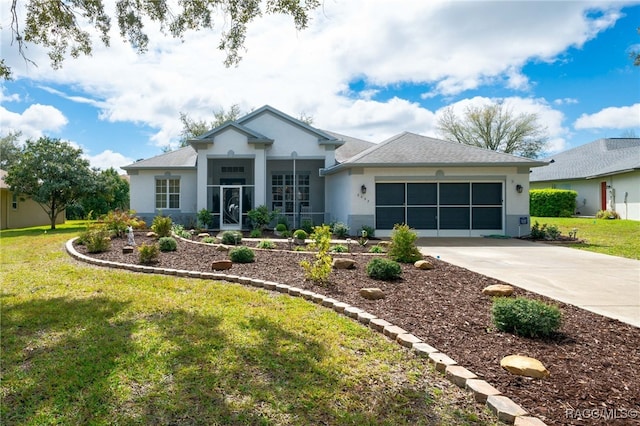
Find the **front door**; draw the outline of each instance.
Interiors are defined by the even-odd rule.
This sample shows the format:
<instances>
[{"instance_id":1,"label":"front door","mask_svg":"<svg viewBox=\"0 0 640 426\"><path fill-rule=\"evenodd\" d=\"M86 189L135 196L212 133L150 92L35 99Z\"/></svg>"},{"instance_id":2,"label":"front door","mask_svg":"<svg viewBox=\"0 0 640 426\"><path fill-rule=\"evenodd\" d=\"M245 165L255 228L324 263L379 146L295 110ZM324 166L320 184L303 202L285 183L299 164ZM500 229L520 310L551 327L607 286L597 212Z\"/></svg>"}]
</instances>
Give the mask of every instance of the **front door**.
<instances>
[{"instance_id":1,"label":"front door","mask_svg":"<svg viewBox=\"0 0 640 426\"><path fill-rule=\"evenodd\" d=\"M222 211L220 229L235 230L240 230L242 227L242 213L243 209L242 202L242 185L221 185L220 211Z\"/></svg>"}]
</instances>

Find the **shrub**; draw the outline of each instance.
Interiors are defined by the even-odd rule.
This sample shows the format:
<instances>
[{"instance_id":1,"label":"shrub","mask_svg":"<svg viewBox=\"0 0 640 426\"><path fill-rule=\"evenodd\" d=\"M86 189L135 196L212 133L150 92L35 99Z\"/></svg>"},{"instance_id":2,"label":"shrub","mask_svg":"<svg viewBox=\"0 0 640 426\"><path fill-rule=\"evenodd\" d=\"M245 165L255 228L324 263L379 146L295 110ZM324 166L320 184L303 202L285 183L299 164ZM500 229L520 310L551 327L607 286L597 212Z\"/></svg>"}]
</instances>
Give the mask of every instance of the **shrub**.
<instances>
[{"instance_id":1,"label":"shrub","mask_svg":"<svg viewBox=\"0 0 640 426\"><path fill-rule=\"evenodd\" d=\"M620 219L620 218L619 214L615 211L609 210L601 210L596 213L596 218L599 219Z\"/></svg>"},{"instance_id":2,"label":"shrub","mask_svg":"<svg viewBox=\"0 0 640 426\"><path fill-rule=\"evenodd\" d=\"M546 304L540 301L523 298L513 298L499 297L494 300L492 308L492 319L495 326L501 331L510 332L526 337L543 337L548 336L558 330L561 324L561 313L558 307Z\"/></svg>"},{"instance_id":3,"label":"shrub","mask_svg":"<svg viewBox=\"0 0 640 426\"><path fill-rule=\"evenodd\" d=\"M542 240L542 239L549 240L555 240L559 238L562 233L556 225L549 225L545 224L541 225L536 221L532 227L530 233L531 239Z\"/></svg>"},{"instance_id":4,"label":"shrub","mask_svg":"<svg viewBox=\"0 0 640 426\"><path fill-rule=\"evenodd\" d=\"M255 254L253 250L248 247L238 247L233 249L229 252L229 256L232 262L239 263L249 263L253 262L255 258Z\"/></svg>"},{"instance_id":5,"label":"shrub","mask_svg":"<svg viewBox=\"0 0 640 426\"><path fill-rule=\"evenodd\" d=\"M253 209L248 211L247 216L250 222L253 229L264 230L275 217L277 215L277 211L269 212L267 205L261 205Z\"/></svg>"},{"instance_id":6,"label":"shrub","mask_svg":"<svg viewBox=\"0 0 640 426\"><path fill-rule=\"evenodd\" d=\"M152 230L157 234L159 238L163 237L167 237L171 236L172 225L172 221L171 217L159 215L154 217L151 227Z\"/></svg>"},{"instance_id":7,"label":"shrub","mask_svg":"<svg viewBox=\"0 0 640 426\"><path fill-rule=\"evenodd\" d=\"M304 240L308 237L308 236L307 232L302 229L298 229L293 233L293 237L297 239Z\"/></svg>"},{"instance_id":8,"label":"shrub","mask_svg":"<svg viewBox=\"0 0 640 426\"><path fill-rule=\"evenodd\" d=\"M198 212L197 217L198 222L200 226L200 227L208 229L213 223L214 218L211 212L209 212L205 207Z\"/></svg>"},{"instance_id":9,"label":"shrub","mask_svg":"<svg viewBox=\"0 0 640 426\"><path fill-rule=\"evenodd\" d=\"M537 190L530 190L530 215L540 217L559 217L564 212L569 211L573 213L576 208L576 202L577 192L572 190L548 189L539 189Z\"/></svg>"},{"instance_id":10,"label":"shrub","mask_svg":"<svg viewBox=\"0 0 640 426\"><path fill-rule=\"evenodd\" d=\"M249 234L250 238L260 238L262 235L262 230L258 228L254 229L252 229Z\"/></svg>"},{"instance_id":11,"label":"shrub","mask_svg":"<svg viewBox=\"0 0 640 426\"><path fill-rule=\"evenodd\" d=\"M135 229L142 229L146 227L145 222L135 216L135 211L131 210L126 212L119 210L112 211L100 217L100 221L103 222L107 230L115 237L123 237L127 232L128 226L132 226Z\"/></svg>"},{"instance_id":12,"label":"shrub","mask_svg":"<svg viewBox=\"0 0 640 426\"><path fill-rule=\"evenodd\" d=\"M376 246L372 246L369 250L370 253L385 253L385 249L381 246L377 245Z\"/></svg>"},{"instance_id":13,"label":"shrub","mask_svg":"<svg viewBox=\"0 0 640 426\"><path fill-rule=\"evenodd\" d=\"M189 231L185 230L183 225L174 223L172 226L172 230L173 234L177 235L182 238L191 239L192 235Z\"/></svg>"},{"instance_id":14,"label":"shrub","mask_svg":"<svg viewBox=\"0 0 640 426\"><path fill-rule=\"evenodd\" d=\"M345 224L342 222L337 222L332 225L332 232L336 237L340 238L344 238L348 236L349 236L349 232L350 228Z\"/></svg>"},{"instance_id":15,"label":"shrub","mask_svg":"<svg viewBox=\"0 0 640 426\"><path fill-rule=\"evenodd\" d=\"M158 242L159 248L162 252L176 251L177 247L177 243L175 239L172 237L161 237Z\"/></svg>"},{"instance_id":16,"label":"shrub","mask_svg":"<svg viewBox=\"0 0 640 426\"><path fill-rule=\"evenodd\" d=\"M328 283L328 278L332 269L332 258L328 253L331 240L331 229L326 225L314 227L314 231L310 237L313 241L309 246L309 248L318 250L315 256L316 261L312 264L306 260L300 262L300 264L305 270L306 274L306 278L319 283L324 284Z\"/></svg>"},{"instance_id":17,"label":"shrub","mask_svg":"<svg viewBox=\"0 0 640 426\"><path fill-rule=\"evenodd\" d=\"M332 246L330 249L331 252L338 253L344 253L349 251L347 247L343 245L339 244L338 245Z\"/></svg>"},{"instance_id":18,"label":"shrub","mask_svg":"<svg viewBox=\"0 0 640 426\"><path fill-rule=\"evenodd\" d=\"M213 237L212 237L208 236L210 237L204 237L201 241L201 242L209 244L213 244L216 243L216 239Z\"/></svg>"},{"instance_id":19,"label":"shrub","mask_svg":"<svg viewBox=\"0 0 640 426\"><path fill-rule=\"evenodd\" d=\"M258 248L263 249L274 249L276 246L274 242L270 240L261 240L257 245Z\"/></svg>"},{"instance_id":20,"label":"shrub","mask_svg":"<svg viewBox=\"0 0 640 426\"><path fill-rule=\"evenodd\" d=\"M241 243L242 241L242 234L238 231L224 231L221 236L221 242L226 245L237 245Z\"/></svg>"},{"instance_id":21,"label":"shrub","mask_svg":"<svg viewBox=\"0 0 640 426\"><path fill-rule=\"evenodd\" d=\"M408 225L404 224L396 224L394 227L391 239L391 243L388 254L392 260L403 263L412 263L423 258L415 243L418 235L410 229Z\"/></svg>"},{"instance_id":22,"label":"shrub","mask_svg":"<svg viewBox=\"0 0 640 426\"><path fill-rule=\"evenodd\" d=\"M275 231L281 233L287 231L287 226L283 223L278 223L275 228Z\"/></svg>"},{"instance_id":23,"label":"shrub","mask_svg":"<svg viewBox=\"0 0 640 426\"><path fill-rule=\"evenodd\" d=\"M367 275L372 278L386 281L390 281L399 278L401 274L401 268L399 263L395 261L389 259L383 258L374 258L367 264L366 269Z\"/></svg>"},{"instance_id":24,"label":"shrub","mask_svg":"<svg viewBox=\"0 0 640 426\"><path fill-rule=\"evenodd\" d=\"M301 252L304 251L308 251L308 247L302 246L303 245L298 245L293 248L293 251L297 251Z\"/></svg>"},{"instance_id":25,"label":"shrub","mask_svg":"<svg viewBox=\"0 0 640 426\"><path fill-rule=\"evenodd\" d=\"M313 232L313 221L309 219L303 219L301 223L300 228L306 232L308 234L314 233Z\"/></svg>"},{"instance_id":26,"label":"shrub","mask_svg":"<svg viewBox=\"0 0 640 426\"><path fill-rule=\"evenodd\" d=\"M287 217L283 215L279 215L279 212L276 212L277 218L277 225L284 225L286 231L287 230L289 229L289 223Z\"/></svg>"},{"instance_id":27,"label":"shrub","mask_svg":"<svg viewBox=\"0 0 640 426\"><path fill-rule=\"evenodd\" d=\"M150 244L144 243L138 247L139 257L139 264L149 264L153 263L158 260L159 254L159 247L155 244Z\"/></svg>"},{"instance_id":28,"label":"shrub","mask_svg":"<svg viewBox=\"0 0 640 426\"><path fill-rule=\"evenodd\" d=\"M110 233L108 229L104 226L100 226L95 228L89 229L81 236L81 241L86 245L88 253L100 253L109 250L111 241L110 240Z\"/></svg>"},{"instance_id":29,"label":"shrub","mask_svg":"<svg viewBox=\"0 0 640 426\"><path fill-rule=\"evenodd\" d=\"M364 225L363 225L360 230L360 232L359 236L363 236L366 238L370 238L374 237L375 231L375 230L372 226ZM362 233L363 231L367 233L364 236Z\"/></svg>"}]
</instances>

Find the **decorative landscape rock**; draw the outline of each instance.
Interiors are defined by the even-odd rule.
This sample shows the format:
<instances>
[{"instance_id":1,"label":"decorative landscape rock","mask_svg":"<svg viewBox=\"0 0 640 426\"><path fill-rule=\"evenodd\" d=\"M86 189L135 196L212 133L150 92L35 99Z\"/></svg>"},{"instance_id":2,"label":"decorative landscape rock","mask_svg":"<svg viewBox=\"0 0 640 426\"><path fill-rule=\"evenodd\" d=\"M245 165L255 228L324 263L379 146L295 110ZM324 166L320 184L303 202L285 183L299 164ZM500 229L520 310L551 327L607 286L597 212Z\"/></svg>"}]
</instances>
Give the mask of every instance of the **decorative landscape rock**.
<instances>
[{"instance_id":1,"label":"decorative landscape rock","mask_svg":"<svg viewBox=\"0 0 640 426\"><path fill-rule=\"evenodd\" d=\"M151 231L149 232L147 232L146 236L150 238L157 238L157 234L155 232Z\"/></svg>"},{"instance_id":2,"label":"decorative landscape rock","mask_svg":"<svg viewBox=\"0 0 640 426\"><path fill-rule=\"evenodd\" d=\"M130 246L124 246L122 249L122 253L125 254L129 254L133 253L134 249L134 247Z\"/></svg>"},{"instance_id":3,"label":"decorative landscape rock","mask_svg":"<svg viewBox=\"0 0 640 426\"><path fill-rule=\"evenodd\" d=\"M361 288L359 294L364 298L370 300L377 300L385 298L385 293L379 288Z\"/></svg>"},{"instance_id":4,"label":"decorative landscape rock","mask_svg":"<svg viewBox=\"0 0 640 426\"><path fill-rule=\"evenodd\" d=\"M382 240L384 241L379 241L377 245L382 247L387 248L391 245L391 243L390 241Z\"/></svg>"},{"instance_id":5,"label":"decorative landscape rock","mask_svg":"<svg viewBox=\"0 0 640 426\"><path fill-rule=\"evenodd\" d=\"M334 258L332 263L332 267L336 269L354 269L356 264L354 260L353 259L343 258Z\"/></svg>"},{"instance_id":6,"label":"decorative landscape rock","mask_svg":"<svg viewBox=\"0 0 640 426\"><path fill-rule=\"evenodd\" d=\"M494 285L490 285L484 288L482 291L483 294L489 296L501 296L506 297L512 295L514 291L514 287L509 285L503 284L496 284Z\"/></svg>"},{"instance_id":7,"label":"decorative landscape rock","mask_svg":"<svg viewBox=\"0 0 640 426\"><path fill-rule=\"evenodd\" d=\"M415 262L414 265L417 269L424 270L430 270L434 268L433 264L430 262L426 260L419 260Z\"/></svg>"},{"instance_id":8,"label":"decorative landscape rock","mask_svg":"<svg viewBox=\"0 0 640 426\"><path fill-rule=\"evenodd\" d=\"M230 270L233 264L231 260L217 260L212 262L212 269L215 270Z\"/></svg>"},{"instance_id":9,"label":"decorative landscape rock","mask_svg":"<svg viewBox=\"0 0 640 426\"><path fill-rule=\"evenodd\" d=\"M215 248L216 251L224 252L228 252L230 250L230 246L229 246L222 244L218 244L220 245L216 245Z\"/></svg>"},{"instance_id":10,"label":"decorative landscape rock","mask_svg":"<svg viewBox=\"0 0 640 426\"><path fill-rule=\"evenodd\" d=\"M210 234L208 233L199 233L197 237L201 239L203 238L210 237Z\"/></svg>"},{"instance_id":11,"label":"decorative landscape rock","mask_svg":"<svg viewBox=\"0 0 640 426\"><path fill-rule=\"evenodd\" d=\"M549 376L550 374L543 364L538 360L534 358L518 355L510 355L503 358L500 362L501 366L512 374L535 378L544 378Z\"/></svg>"}]
</instances>

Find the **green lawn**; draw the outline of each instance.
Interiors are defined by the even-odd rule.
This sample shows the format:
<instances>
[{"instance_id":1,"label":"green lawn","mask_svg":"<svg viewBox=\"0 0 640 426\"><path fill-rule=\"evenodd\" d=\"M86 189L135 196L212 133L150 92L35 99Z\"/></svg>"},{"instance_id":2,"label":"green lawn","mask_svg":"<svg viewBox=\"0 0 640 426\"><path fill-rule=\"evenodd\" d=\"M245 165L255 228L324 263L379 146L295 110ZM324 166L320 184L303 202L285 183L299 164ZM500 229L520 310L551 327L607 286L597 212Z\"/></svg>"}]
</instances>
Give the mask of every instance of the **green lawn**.
<instances>
[{"instance_id":1,"label":"green lawn","mask_svg":"<svg viewBox=\"0 0 640 426\"><path fill-rule=\"evenodd\" d=\"M64 243L79 231L79 223L69 223L52 232L41 228L5 231L0 234L2 277L1 310L1 424L129 425L166 424L336 425L411 424L494 424L493 418L467 394L450 385L425 362L372 330L329 310L297 298L230 284L97 268L75 262L64 252Z\"/></svg>"},{"instance_id":2,"label":"green lawn","mask_svg":"<svg viewBox=\"0 0 640 426\"><path fill-rule=\"evenodd\" d=\"M536 221L540 224L557 225L563 235L568 236L573 229L577 229L577 237L587 242L583 244L571 244L570 247L606 254L640 260L640 221L585 218L566 218L530 217L533 225Z\"/></svg>"}]
</instances>

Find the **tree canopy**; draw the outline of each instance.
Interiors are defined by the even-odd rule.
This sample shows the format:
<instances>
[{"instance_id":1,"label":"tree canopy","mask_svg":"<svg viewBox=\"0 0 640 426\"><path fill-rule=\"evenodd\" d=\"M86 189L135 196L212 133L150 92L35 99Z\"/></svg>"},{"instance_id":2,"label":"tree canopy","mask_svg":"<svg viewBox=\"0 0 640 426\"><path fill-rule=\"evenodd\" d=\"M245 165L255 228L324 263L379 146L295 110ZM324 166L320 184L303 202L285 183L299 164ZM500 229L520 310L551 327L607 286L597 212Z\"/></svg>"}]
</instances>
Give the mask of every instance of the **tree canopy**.
<instances>
[{"instance_id":1,"label":"tree canopy","mask_svg":"<svg viewBox=\"0 0 640 426\"><path fill-rule=\"evenodd\" d=\"M128 181L124 178L113 168L100 171L94 170L94 180L91 192L83 196L75 203L67 208L65 216L69 219L82 219L86 218L91 214L91 218L98 218L114 210L129 211L130 186Z\"/></svg>"},{"instance_id":2,"label":"tree canopy","mask_svg":"<svg viewBox=\"0 0 640 426\"><path fill-rule=\"evenodd\" d=\"M96 32L104 45L109 46L112 20L116 21L122 38L128 42L140 53L145 53L150 40L144 25L151 22L157 24L162 32L176 38L182 38L188 30L211 30L218 22L222 29L218 49L226 53L225 66L239 64L249 24L257 18L266 14L283 14L292 17L296 29L301 30L308 26L311 12L321 5L319 0L197 0L182 1L162 0L116 0L113 16L105 9L105 0L12 0L10 12L12 38L23 57L28 60L24 51L28 42L46 47L53 69L59 69L68 53L73 57L91 54L93 45L92 32ZM0 76L10 79L11 71L2 58L0 62ZM24 20L20 15L22 10L27 11Z\"/></svg>"},{"instance_id":3,"label":"tree canopy","mask_svg":"<svg viewBox=\"0 0 640 426\"><path fill-rule=\"evenodd\" d=\"M467 108L462 117L457 116L452 107L446 108L438 121L438 129L443 138L447 140L506 153L514 154L530 158L536 158L543 152L547 139L546 128L539 124L537 114L529 113L516 114L503 103L494 103L483 106L472 106Z\"/></svg>"},{"instance_id":4,"label":"tree canopy","mask_svg":"<svg viewBox=\"0 0 640 426\"><path fill-rule=\"evenodd\" d=\"M37 202L45 211L49 217L51 225L51 229L55 229L56 219L66 208L93 190L94 173L89 166L89 162L81 157L83 150L74 148L69 143L46 137L41 137L36 141L28 140L22 148L17 160L8 168L5 182L11 191L17 194L26 196Z\"/></svg>"},{"instance_id":5,"label":"tree canopy","mask_svg":"<svg viewBox=\"0 0 640 426\"><path fill-rule=\"evenodd\" d=\"M20 154L20 149L18 145L18 140L21 136L21 132L10 131L7 135L0 137L0 169L7 170L10 166L16 162Z\"/></svg>"},{"instance_id":6,"label":"tree canopy","mask_svg":"<svg viewBox=\"0 0 640 426\"><path fill-rule=\"evenodd\" d=\"M222 108L214 112L214 117L211 121L191 119L187 113L180 112L180 120L183 127L181 133L180 146L184 147L188 145L188 140L193 139L221 125L239 118L242 113L239 104L233 104L228 111Z\"/></svg>"}]
</instances>

